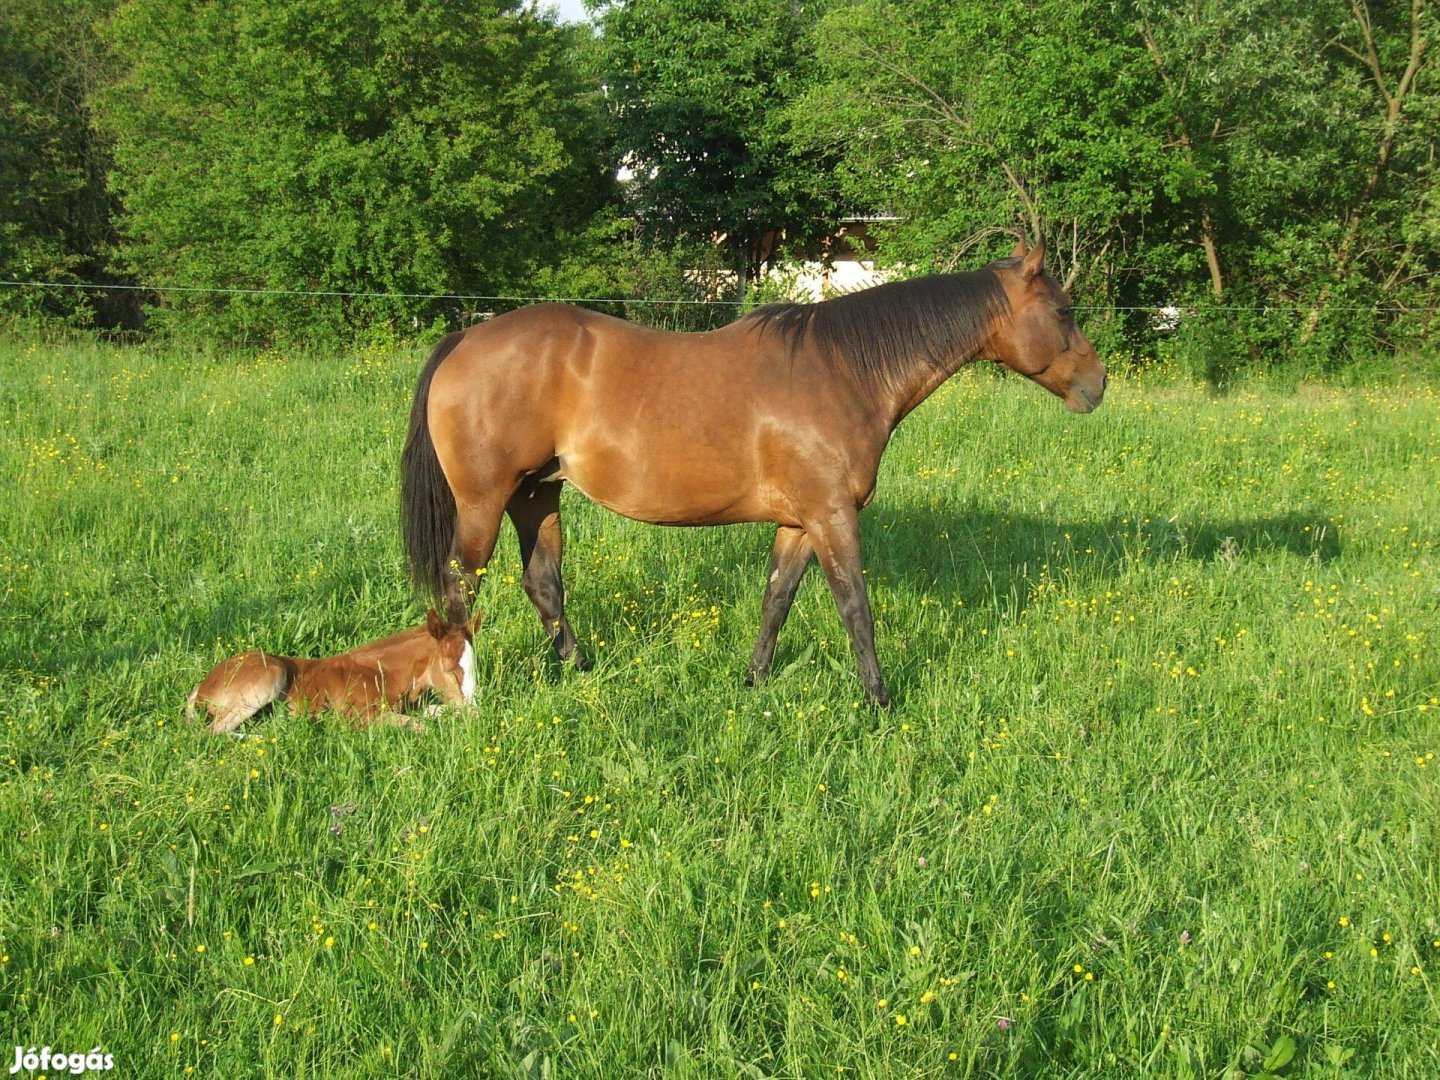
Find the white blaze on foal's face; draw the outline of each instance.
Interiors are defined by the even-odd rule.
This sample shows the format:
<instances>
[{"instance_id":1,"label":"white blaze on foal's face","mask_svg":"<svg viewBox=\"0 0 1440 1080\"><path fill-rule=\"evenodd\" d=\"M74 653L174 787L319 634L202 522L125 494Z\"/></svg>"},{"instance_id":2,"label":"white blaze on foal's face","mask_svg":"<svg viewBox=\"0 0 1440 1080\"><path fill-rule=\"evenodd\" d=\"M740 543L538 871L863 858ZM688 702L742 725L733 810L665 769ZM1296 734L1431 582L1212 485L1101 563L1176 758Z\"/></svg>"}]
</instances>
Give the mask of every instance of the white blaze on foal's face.
<instances>
[{"instance_id":1,"label":"white blaze on foal's face","mask_svg":"<svg viewBox=\"0 0 1440 1080\"><path fill-rule=\"evenodd\" d=\"M472 701L474 696L476 683L475 676L475 658L473 645L470 641L466 641L460 660L463 676L461 689L464 700L468 703Z\"/></svg>"}]
</instances>

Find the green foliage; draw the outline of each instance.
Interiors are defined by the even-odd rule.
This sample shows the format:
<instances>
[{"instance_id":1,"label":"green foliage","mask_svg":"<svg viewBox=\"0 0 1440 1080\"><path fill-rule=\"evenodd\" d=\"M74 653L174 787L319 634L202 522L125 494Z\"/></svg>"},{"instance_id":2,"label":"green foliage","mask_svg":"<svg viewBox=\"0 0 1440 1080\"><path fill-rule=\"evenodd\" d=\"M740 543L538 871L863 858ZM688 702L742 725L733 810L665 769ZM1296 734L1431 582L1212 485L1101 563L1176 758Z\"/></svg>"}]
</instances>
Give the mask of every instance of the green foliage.
<instances>
[{"instance_id":1,"label":"green foliage","mask_svg":"<svg viewBox=\"0 0 1440 1080\"><path fill-rule=\"evenodd\" d=\"M1073 269L1104 285L1136 224L1153 211L1158 192L1174 184L1174 164L1151 136L1159 103L1140 43L1116 21L1111 4L1059 2L957 5L939 0L901 6L881 0L834 8L820 26L817 53L827 76L790 110L794 132L809 147L843 144L847 152L840 170L856 203L888 209L902 219L884 238L884 253L920 272L972 265L988 254L1008 254L1014 235L996 228L1018 221L1051 237L1062 275Z\"/></svg>"},{"instance_id":2,"label":"green foliage","mask_svg":"<svg viewBox=\"0 0 1440 1080\"><path fill-rule=\"evenodd\" d=\"M267 715L244 741L210 738L181 720L183 696L213 662L248 646L321 655L418 623L394 528L394 469L423 352L0 346L0 808L0 1007L13 1043L110 1052L123 1075L508 1077L779 1076L1093 1077L1406 1079L1434 1074L1440 967L1440 613L1432 587L1440 570L1440 395L1432 388L1207 392L1116 377L1101 411L1076 419L1026 381L973 369L947 385L896 432L863 527L879 645L897 701L886 714L864 708L850 650L821 574L806 576L767 685L740 683L757 624L771 532L766 528L660 529L624 520L566 492L568 610L597 665L585 675L557 668L521 584L509 529L485 579L476 705L433 718L424 736Z\"/></svg>"},{"instance_id":3,"label":"green foliage","mask_svg":"<svg viewBox=\"0 0 1440 1080\"><path fill-rule=\"evenodd\" d=\"M838 204L822 158L799 150L784 137L783 110L804 91L814 72L807 34L821 5L755 0L630 0L603 10L603 76L613 127L616 162L634 173L626 195L631 209L649 235L709 241L719 236L736 258L735 266L753 278L779 234L800 243L831 228Z\"/></svg>"},{"instance_id":4,"label":"green foliage","mask_svg":"<svg viewBox=\"0 0 1440 1080\"><path fill-rule=\"evenodd\" d=\"M881 254L915 273L969 264L1006 252L1009 226L1049 236L1059 270L1084 304L1219 306L1205 333L1227 323L1226 363L1289 361L1306 370L1331 370L1417 347L1436 317L1433 307L1433 283L1440 270L1433 132L1440 99L1430 84L1424 43L1436 35L1433 13L1389 4L1369 18L1363 5L1294 3L1123 4L1054 2L965 5L863 0L831 9L818 27L817 57L823 73L789 109L793 136L804 147L844 148L837 172L853 203L892 210L902 220L881 234ZM1131 319L1124 331L1131 349L1163 348L1146 319ZM1280 309L1257 321L1224 308Z\"/></svg>"},{"instance_id":5,"label":"green foliage","mask_svg":"<svg viewBox=\"0 0 1440 1080\"><path fill-rule=\"evenodd\" d=\"M122 77L99 98L99 119L116 144L112 183L125 202L123 264L144 280L182 285L308 291L492 294L518 288L535 268L553 258L556 236L581 225L605 194L597 152L593 96L578 84L565 50L573 34L507 0L397 4L363 0L286 3L250 0L228 5L131 0L108 22L107 38L126 64ZM399 296L345 299L234 295L218 299L168 292L157 320L203 327L211 333L342 332L375 321L429 321L466 302L423 302Z\"/></svg>"},{"instance_id":6,"label":"green foliage","mask_svg":"<svg viewBox=\"0 0 1440 1080\"><path fill-rule=\"evenodd\" d=\"M678 331L712 330L733 320L739 308L729 300L734 280L733 268L725 266L724 254L715 245L681 238L666 241L640 235L634 222L613 211L596 215L585 232L576 238L571 254L553 266L543 268L535 274L534 287L541 296L588 301L585 306L626 319Z\"/></svg>"},{"instance_id":7,"label":"green foliage","mask_svg":"<svg viewBox=\"0 0 1440 1080\"><path fill-rule=\"evenodd\" d=\"M657 311L641 299L735 298L767 266L819 250L846 212L895 216L869 230L883 266L902 275L972 266L1009 251L1015 232L1042 233L1106 355L1170 358L1222 380L1275 368L1342 379L1381 363L1418 369L1432 353L1440 263L1440 98L1433 76L1440 24L1431 5L1340 0L1123 0L1010 0L970 5L941 0L634 0L591 4L600 29L563 27L513 0L354 0L215 4L129 0L113 12L88 0L15 0L0 13L0 268L8 278L381 295L348 298L165 290L149 297L149 326L231 338L397 336L508 306L512 301L419 300L405 294L620 297L603 309L697 329L725 318L730 308ZM40 313L137 327L134 297L3 290L0 314ZM1162 329L1145 309L1166 304L1202 313L1181 335Z\"/></svg>"},{"instance_id":8,"label":"green foliage","mask_svg":"<svg viewBox=\"0 0 1440 1080\"><path fill-rule=\"evenodd\" d=\"M105 280L105 247L110 238L110 203L105 187L109 151L89 126L89 99L111 67L94 30L106 6L91 0L9 0L0 7L0 188L0 279L70 283ZM0 317L33 316L58 317L83 324L97 318L107 321L116 317L116 303L70 290L19 290L0 287Z\"/></svg>"}]
</instances>

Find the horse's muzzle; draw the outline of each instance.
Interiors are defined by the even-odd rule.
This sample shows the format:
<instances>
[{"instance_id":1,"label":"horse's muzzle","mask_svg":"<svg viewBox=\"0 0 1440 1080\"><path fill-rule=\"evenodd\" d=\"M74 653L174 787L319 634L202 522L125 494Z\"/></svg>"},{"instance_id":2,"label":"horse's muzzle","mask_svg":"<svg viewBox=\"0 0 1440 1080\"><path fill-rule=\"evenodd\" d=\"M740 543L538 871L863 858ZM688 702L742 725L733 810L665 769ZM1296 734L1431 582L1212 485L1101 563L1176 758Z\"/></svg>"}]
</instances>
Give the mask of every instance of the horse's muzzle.
<instances>
[{"instance_id":1,"label":"horse's muzzle","mask_svg":"<svg viewBox=\"0 0 1440 1080\"><path fill-rule=\"evenodd\" d=\"M1079 414L1089 413L1099 407L1102 402L1108 382L1108 372L1102 371L1099 379L1078 379L1071 384L1064 398L1064 403L1067 410Z\"/></svg>"}]
</instances>

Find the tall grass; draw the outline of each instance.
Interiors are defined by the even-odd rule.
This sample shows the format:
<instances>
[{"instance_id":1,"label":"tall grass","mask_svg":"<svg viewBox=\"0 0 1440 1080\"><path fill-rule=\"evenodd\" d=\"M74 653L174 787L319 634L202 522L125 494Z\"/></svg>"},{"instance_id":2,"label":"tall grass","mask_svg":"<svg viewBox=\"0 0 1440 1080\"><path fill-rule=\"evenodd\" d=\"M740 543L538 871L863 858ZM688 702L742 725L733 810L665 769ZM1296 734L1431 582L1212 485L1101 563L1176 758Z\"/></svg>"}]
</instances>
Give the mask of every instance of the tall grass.
<instances>
[{"instance_id":1,"label":"tall grass","mask_svg":"<svg viewBox=\"0 0 1440 1080\"><path fill-rule=\"evenodd\" d=\"M209 737L180 720L182 697L211 663L246 646L310 655L337 651L419 621L397 547L395 466L419 352L249 355L9 343L0 361L0 1011L13 1046L111 1052L120 1075L581 1076L1410 1077L1440 1075L1440 790L1437 554L1440 550L1440 396L1432 389L1206 393L1121 381L1095 416L1075 419L1035 386L974 371L956 378L897 433L863 529L881 658L897 701L886 713L864 707L848 646L820 575L807 577L766 686L742 687L770 540L765 527L658 531L565 496L569 611L597 666L585 676L556 666L520 587L514 539L507 533L484 586L478 701L414 735L269 715L244 742Z\"/></svg>"}]
</instances>

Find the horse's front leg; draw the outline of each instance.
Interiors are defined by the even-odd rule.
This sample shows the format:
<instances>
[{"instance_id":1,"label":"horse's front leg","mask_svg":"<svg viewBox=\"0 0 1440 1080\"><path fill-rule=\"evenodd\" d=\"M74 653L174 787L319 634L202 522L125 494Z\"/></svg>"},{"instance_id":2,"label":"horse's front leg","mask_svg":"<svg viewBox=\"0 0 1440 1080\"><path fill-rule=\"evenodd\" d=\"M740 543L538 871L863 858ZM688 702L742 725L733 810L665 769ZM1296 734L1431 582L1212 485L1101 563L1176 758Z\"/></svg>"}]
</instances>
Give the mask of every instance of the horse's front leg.
<instances>
[{"instance_id":1,"label":"horse's front leg","mask_svg":"<svg viewBox=\"0 0 1440 1080\"><path fill-rule=\"evenodd\" d=\"M849 636L861 679L871 699L882 707L889 704L889 694L883 679L875 650L873 620L863 573L857 511L853 506L831 511L807 522L805 530L824 570L843 623Z\"/></svg>"},{"instance_id":2,"label":"horse's front leg","mask_svg":"<svg viewBox=\"0 0 1440 1080\"><path fill-rule=\"evenodd\" d=\"M780 526L777 530L768 573L762 609L760 632L749 665L745 682L752 686L766 679L769 675L779 633L787 618L803 575L814 555L814 549L804 529Z\"/></svg>"}]
</instances>

